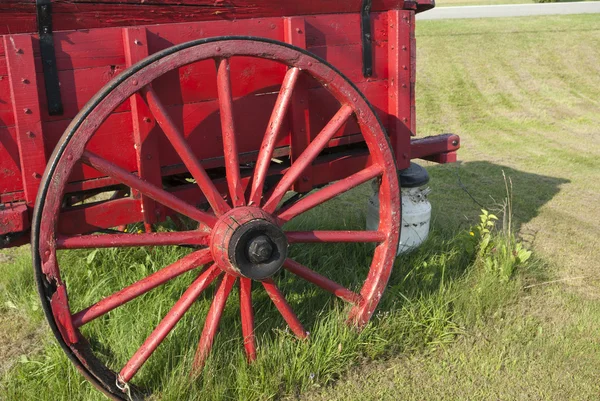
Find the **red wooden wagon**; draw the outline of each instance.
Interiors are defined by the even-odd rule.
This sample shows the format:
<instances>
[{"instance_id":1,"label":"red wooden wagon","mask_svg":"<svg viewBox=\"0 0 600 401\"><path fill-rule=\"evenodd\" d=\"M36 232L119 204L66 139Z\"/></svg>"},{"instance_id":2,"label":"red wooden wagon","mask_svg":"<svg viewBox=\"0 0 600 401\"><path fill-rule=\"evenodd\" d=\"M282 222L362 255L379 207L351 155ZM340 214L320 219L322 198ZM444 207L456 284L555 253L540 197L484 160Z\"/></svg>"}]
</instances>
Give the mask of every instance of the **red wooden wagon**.
<instances>
[{"instance_id":1,"label":"red wooden wagon","mask_svg":"<svg viewBox=\"0 0 600 401\"><path fill-rule=\"evenodd\" d=\"M109 396L118 399L143 397L130 381L202 291L218 277L222 277L201 334L195 366L200 368L209 352L225 302L236 281L239 285L244 345L250 362L256 355L251 291L263 286L296 336L303 338L307 334L272 277L281 267L352 304L349 320L359 326L369 321L385 289L396 254L400 228L400 191L397 172L408 167L411 159L420 158L442 163L454 161L460 140L454 134L415 139L415 14L433 7L433 0L328 0L324 1L168 0L5 0L0 3L0 215L2 246L15 246L31 240L35 272L44 309L59 343L85 376ZM185 245L196 249L186 257L80 311L71 310L56 253L62 249L148 246ZM94 349L79 331L81 326L183 273L201 267L198 277L118 374L94 358ZM379 179L379 228L373 231L287 231L282 225L319 204L370 180ZM286 257L289 244L318 242L376 242L368 275L357 293ZM168 232L152 232L153 225L182 215L198 223L198 229ZM130 234L114 228L142 221L146 232Z\"/></svg>"}]
</instances>

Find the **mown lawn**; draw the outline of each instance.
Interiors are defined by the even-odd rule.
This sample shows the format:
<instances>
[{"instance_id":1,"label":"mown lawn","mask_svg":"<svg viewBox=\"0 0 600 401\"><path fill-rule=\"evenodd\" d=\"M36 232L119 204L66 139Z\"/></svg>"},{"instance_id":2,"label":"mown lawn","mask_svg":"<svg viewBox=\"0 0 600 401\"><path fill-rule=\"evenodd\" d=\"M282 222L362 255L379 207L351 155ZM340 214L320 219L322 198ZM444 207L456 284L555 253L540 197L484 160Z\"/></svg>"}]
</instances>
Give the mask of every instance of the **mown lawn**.
<instances>
[{"instance_id":1,"label":"mown lawn","mask_svg":"<svg viewBox=\"0 0 600 401\"><path fill-rule=\"evenodd\" d=\"M312 337L309 342L295 342L264 293L255 293L260 358L250 367L244 362L237 305L229 302L212 356L199 380L191 382L187 373L197 342L202 321L211 300L209 290L140 372L138 383L154 390L158 398L168 400L365 399L596 399L600 391L594 373L600 371L598 286L600 250L599 208L593 206L600 198L600 111L600 27L597 15L511 19L419 22L418 122L420 135L452 131L463 136L460 165L429 166L434 207L433 232L423 249L399 259L378 314L360 334L344 325L343 305L286 274L277 278ZM35 294L27 248L10 253L11 261L0 262L1 370L0 400L104 400L75 370L49 335ZM87 252L71 252L60 255L70 280L82 284L72 303L80 307L174 260L185 251L176 249L156 250L141 248L125 251L103 250L91 258ZM180 295L192 276L185 276L85 327L86 332L105 350L103 358L118 370ZM372 249L367 245L318 246L295 247L292 256L316 269L325 267L328 275L346 285L355 286ZM368 184L313 211L309 217L293 223L300 230L315 222L329 229L358 229L363 226ZM477 227L482 206L503 218L502 206L507 194L503 173L512 183L512 225L499 220L489 246L481 247L483 236ZM535 253L526 263L514 259L515 244L506 231L510 225Z\"/></svg>"},{"instance_id":2,"label":"mown lawn","mask_svg":"<svg viewBox=\"0 0 600 401\"><path fill-rule=\"evenodd\" d=\"M520 287L518 296L501 309L469 326L454 344L421 353L402 354L385 361L361 367L333 387L309 393L303 400L593 400L600 398L600 348L600 227L596 224L600 215L600 15L483 20L423 21L418 23L418 118L420 136L447 130L462 135L461 165L430 166L436 219L435 230L446 233L458 226L470 226L476 214L472 199L464 192L463 187L486 208L493 209L504 194L503 172L512 179L514 191L514 216L519 235L533 249L543 265L546 279Z\"/></svg>"}]
</instances>

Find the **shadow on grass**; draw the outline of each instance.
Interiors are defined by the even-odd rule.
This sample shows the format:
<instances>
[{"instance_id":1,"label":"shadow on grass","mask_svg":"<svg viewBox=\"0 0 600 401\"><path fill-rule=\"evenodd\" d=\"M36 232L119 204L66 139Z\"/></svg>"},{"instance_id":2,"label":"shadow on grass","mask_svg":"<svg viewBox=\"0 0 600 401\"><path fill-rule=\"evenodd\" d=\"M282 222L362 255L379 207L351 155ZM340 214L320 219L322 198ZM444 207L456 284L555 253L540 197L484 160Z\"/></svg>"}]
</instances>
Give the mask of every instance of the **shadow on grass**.
<instances>
[{"instance_id":1,"label":"shadow on grass","mask_svg":"<svg viewBox=\"0 0 600 401\"><path fill-rule=\"evenodd\" d=\"M520 286L517 281L503 282L493 276L473 274L475 255L466 249L466 241L470 241L467 229L477 222L480 208L462 188L466 187L476 201L492 211L506 195L502 171L513 180L514 211L518 225L530 221L567 181L523 172L485 162L469 162L462 165L430 166L434 218L430 237L420 250L398 258L383 300L371 323L361 333L345 326L348 307L328 294L288 273L276 275L275 279L306 329L311 332L311 341L296 341L288 332L282 318L258 283L254 283L253 299L259 350L258 360L250 367L244 362L237 290L229 298L212 353L202 376L193 382L189 382L189 368L214 290L205 292L135 378L141 386L158 392L161 399L217 400L222 399L277 399L287 394L299 394L317 384L330 384L352 366L364 360L439 346L453 341L471 315L478 316L498 308L518 295ZM127 361L193 279L192 274L188 274L84 327L85 334L92 338L108 364L117 370ZM95 286L100 286L107 294L147 275L149 271L181 257L181 250L136 248L130 250L102 249L90 263L81 252L66 252L62 262L70 266L65 277L70 280L72 301L87 304L100 296ZM15 367L2 381L3 395L25 399L49 393L56 399L102 399L90 386L78 386L80 378L54 343L50 343L41 354ZM349 288L358 291L369 270L374 244L309 244L291 246L290 255L294 259ZM369 184L365 184L313 210L293 221L289 230L364 230ZM32 288L11 297L17 307L30 301L35 295ZM6 290L20 286L6 281ZM26 275L15 275L14 280L22 281ZM78 380L65 381L67 375ZM42 379L37 372L45 371Z\"/></svg>"},{"instance_id":2,"label":"shadow on grass","mask_svg":"<svg viewBox=\"0 0 600 401\"><path fill-rule=\"evenodd\" d=\"M504 176L508 182L509 188L512 181L513 227L518 232L523 225L538 216L540 209L556 195L560 192L561 186L570 182L569 180L520 171L512 168L484 161L475 161L442 165L434 165L428 168L431 178L430 185L433 191L430 197L433 208L433 229L442 232L454 232L458 229L467 229L476 222L482 208L492 212L499 212L507 196Z\"/></svg>"}]
</instances>

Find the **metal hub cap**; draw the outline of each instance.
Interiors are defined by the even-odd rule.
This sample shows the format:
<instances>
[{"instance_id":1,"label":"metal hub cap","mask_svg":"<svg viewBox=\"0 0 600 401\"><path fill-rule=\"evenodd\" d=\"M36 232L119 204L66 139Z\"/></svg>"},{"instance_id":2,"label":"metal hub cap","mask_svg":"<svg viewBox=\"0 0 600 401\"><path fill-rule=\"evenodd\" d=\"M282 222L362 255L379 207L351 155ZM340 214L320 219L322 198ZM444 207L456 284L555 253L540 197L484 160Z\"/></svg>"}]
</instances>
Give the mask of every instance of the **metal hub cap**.
<instances>
[{"instance_id":1,"label":"metal hub cap","mask_svg":"<svg viewBox=\"0 0 600 401\"><path fill-rule=\"evenodd\" d=\"M270 215L260 209L252 207L240 207L232 210L220 217L214 228L211 243L211 250L215 261L221 269L231 274L256 280L262 280L272 276L282 267L287 255L288 242L285 235Z\"/></svg>"}]
</instances>

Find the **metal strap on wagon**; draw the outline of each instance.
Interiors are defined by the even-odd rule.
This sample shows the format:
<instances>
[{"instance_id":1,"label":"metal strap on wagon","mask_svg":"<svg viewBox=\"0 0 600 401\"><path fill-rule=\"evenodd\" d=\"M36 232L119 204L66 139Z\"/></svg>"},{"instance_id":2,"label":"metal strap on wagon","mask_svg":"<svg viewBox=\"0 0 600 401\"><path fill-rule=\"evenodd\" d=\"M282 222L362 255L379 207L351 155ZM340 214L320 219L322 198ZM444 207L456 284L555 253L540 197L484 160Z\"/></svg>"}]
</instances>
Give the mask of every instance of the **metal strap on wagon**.
<instances>
[{"instance_id":1,"label":"metal strap on wagon","mask_svg":"<svg viewBox=\"0 0 600 401\"><path fill-rule=\"evenodd\" d=\"M372 0L363 0L361 8L361 30L362 38L363 60L363 75L366 77L371 77L373 72L373 60L371 36L371 23L370 16L372 5Z\"/></svg>"},{"instance_id":2,"label":"metal strap on wagon","mask_svg":"<svg viewBox=\"0 0 600 401\"><path fill-rule=\"evenodd\" d=\"M49 115L59 115L63 114L63 107L61 98L60 87L56 62L55 49L52 30L52 9L51 0L36 0L37 18L41 57L43 69L48 109Z\"/></svg>"}]
</instances>

